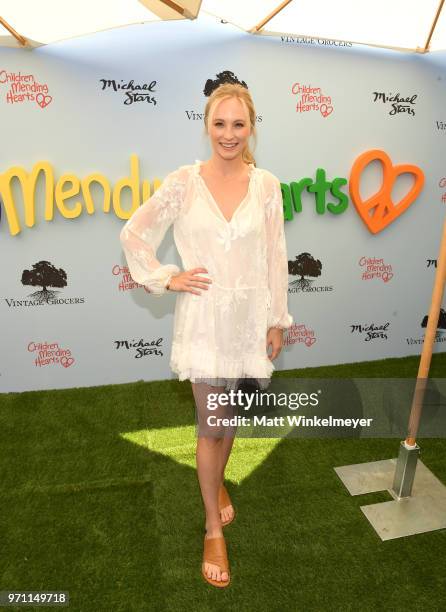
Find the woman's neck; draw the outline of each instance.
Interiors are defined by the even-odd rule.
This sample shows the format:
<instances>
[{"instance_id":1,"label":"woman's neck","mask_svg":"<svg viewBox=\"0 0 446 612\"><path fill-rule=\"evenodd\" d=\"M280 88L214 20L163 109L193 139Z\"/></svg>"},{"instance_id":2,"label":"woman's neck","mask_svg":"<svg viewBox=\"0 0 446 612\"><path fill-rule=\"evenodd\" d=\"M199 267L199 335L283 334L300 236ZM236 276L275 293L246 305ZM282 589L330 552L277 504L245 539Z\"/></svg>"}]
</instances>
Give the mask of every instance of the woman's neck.
<instances>
[{"instance_id":1,"label":"woman's neck","mask_svg":"<svg viewBox=\"0 0 446 612\"><path fill-rule=\"evenodd\" d=\"M230 160L223 159L213 156L206 162L204 162L205 168L209 170L213 174L219 175L228 178L239 176L245 172L248 164L240 157Z\"/></svg>"}]
</instances>

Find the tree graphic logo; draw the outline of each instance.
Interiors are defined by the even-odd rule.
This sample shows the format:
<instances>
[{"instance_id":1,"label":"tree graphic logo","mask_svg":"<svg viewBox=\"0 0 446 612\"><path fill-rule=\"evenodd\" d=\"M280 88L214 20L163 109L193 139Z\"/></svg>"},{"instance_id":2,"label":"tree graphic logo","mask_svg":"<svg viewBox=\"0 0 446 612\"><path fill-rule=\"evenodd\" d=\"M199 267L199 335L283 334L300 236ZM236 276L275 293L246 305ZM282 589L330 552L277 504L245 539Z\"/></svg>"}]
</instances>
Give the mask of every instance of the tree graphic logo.
<instances>
[{"instance_id":1,"label":"tree graphic logo","mask_svg":"<svg viewBox=\"0 0 446 612\"><path fill-rule=\"evenodd\" d=\"M442 308L440 308L439 316L438 320L437 329L445 329L446 331L446 311ZM425 315L422 321L421 326L421 327L425 328L427 327L428 319L428 315Z\"/></svg>"},{"instance_id":2,"label":"tree graphic logo","mask_svg":"<svg viewBox=\"0 0 446 612\"><path fill-rule=\"evenodd\" d=\"M49 287L56 288L61 288L67 286L67 273L62 269L58 269L51 263L47 261L41 261L32 265L32 270L23 270L21 281L23 285L28 285L43 288L31 294L28 296L40 301L47 302L52 298L56 296L59 292L48 289Z\"/></svg>"},{"instance_id":3,"label":"tree graphic logo","mask_svg":"<svg viewBox=\"0 0 446 612\"><path fill-rule=\"evenodd\" d=\"M290 286L295 287L299 290L304 291L309 290L314 278L321 276L322 265L320 260L314 259L311 254L305 252L296 256L294 261L290 260L288 262L288 273L294 276L298 276L299 278L289 283ZM313 277L311 278L304 278L306 277Z\"/></svg>"}]
</instances>

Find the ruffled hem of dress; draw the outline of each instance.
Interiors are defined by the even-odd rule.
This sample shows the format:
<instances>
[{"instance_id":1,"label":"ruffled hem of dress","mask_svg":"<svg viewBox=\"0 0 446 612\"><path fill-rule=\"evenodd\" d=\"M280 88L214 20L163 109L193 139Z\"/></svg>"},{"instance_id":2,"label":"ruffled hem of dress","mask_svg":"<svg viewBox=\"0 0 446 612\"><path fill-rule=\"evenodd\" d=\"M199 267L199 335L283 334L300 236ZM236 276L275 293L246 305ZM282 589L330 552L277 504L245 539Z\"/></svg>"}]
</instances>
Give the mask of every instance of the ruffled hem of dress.
<instances>
[{"instance_id":1,"label":"ruffled hem of dress","mask_svg":"<svg viewBox=\"0 0 446 612\"><path fill-rule=\"evenodd\" d=\"M275 368L272 362L268 358L257 355L247 355L239 360L232 360L209 351L191 352L185 352L180 348L183 354L179 357L175 356L175 351L173 347L170 363L171 370L178 375L180 381L189 380L193 382L206 382L214 386L226 386L227 389L235 387L239 379L247 378L256 379L261 389L266 388L270 382L271 375Z\"/></svg>"}]
</instances>

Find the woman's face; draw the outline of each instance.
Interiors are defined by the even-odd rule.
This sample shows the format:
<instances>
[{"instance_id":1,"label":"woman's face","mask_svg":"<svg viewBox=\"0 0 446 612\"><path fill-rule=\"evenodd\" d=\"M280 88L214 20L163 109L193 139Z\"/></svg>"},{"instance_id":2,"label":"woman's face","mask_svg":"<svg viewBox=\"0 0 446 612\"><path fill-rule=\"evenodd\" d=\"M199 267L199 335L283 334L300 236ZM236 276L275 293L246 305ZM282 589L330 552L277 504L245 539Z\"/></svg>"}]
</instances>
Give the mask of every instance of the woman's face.
<instances>
[{"instance_id":1,"label":"woman's face","mask_svg":"<svg viewBox=\"0 0 446 612\"><path fill-rule=\"evenodd\" d=\"M241 101L235 97L231 97L223 100L216 104L212 112L211 120L208 126L208 131L212 147L214 151L215 155L227 160L236 158L241 155L248 142L250 134L250 124L245 107ZM225 144L234 146L224 146Z\"/></svg>"}]
</instances>

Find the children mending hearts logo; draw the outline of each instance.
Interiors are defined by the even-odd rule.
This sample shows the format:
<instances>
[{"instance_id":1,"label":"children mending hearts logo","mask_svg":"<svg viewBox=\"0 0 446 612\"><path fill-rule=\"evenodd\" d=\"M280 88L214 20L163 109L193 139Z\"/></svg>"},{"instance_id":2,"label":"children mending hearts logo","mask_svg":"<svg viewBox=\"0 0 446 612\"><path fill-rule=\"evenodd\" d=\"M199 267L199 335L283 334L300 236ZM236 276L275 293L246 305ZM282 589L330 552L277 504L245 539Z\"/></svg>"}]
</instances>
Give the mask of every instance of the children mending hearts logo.
<instances>
[{"instance_id":1,"label":"children mending hearts logo","mask_svg":"<svg viewBox=\"0 0 446 612\"><path fill-rule=\"evenodd\" d=\"M319 111L324 118L328 117L333 111L332 100L331 96L324 94L320 87L314 87L300 83L294 83L292 86L292 94L296 96L296 112L301 113L312 111Z\"/></svg>"},{"instance_id":2,"label":"children mending hearts logo","mask_svg":"<svg viewBox=\"0 0 446 612\"><path fill-rule=\"evenodd\" d=\"M49 92L48 83L40 82L32 73L10 72L4 69L0 71L0 86L5 84L5 88L0 88L0 92L2 95L3 89L7 89L4 98L7 104L11 104L27 102L36 102L40 108L44 108L50 104L53 99Z\"/></svg>"}]
</instances>

